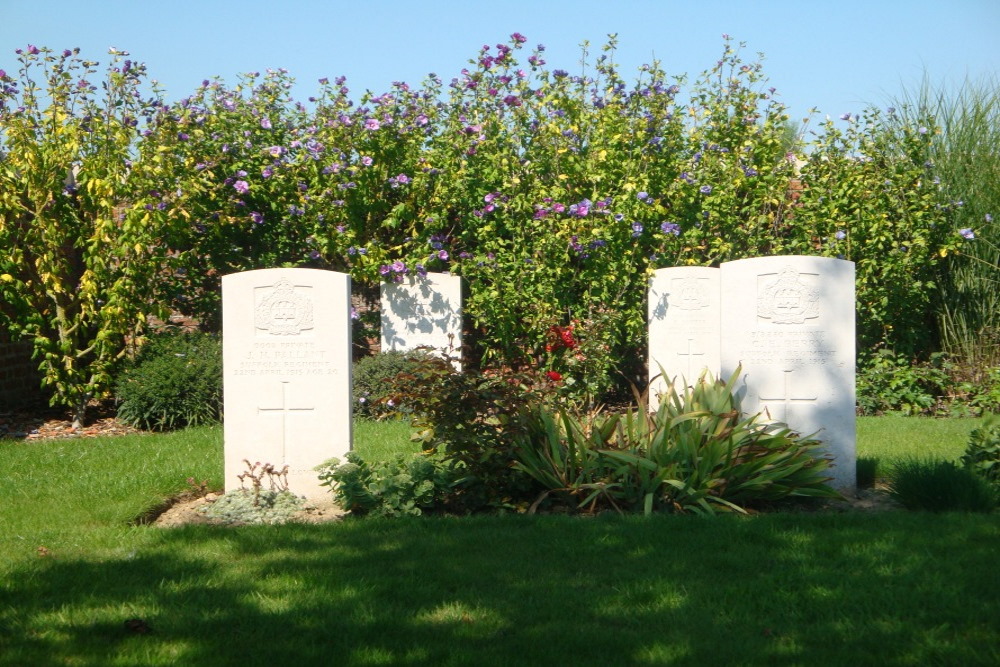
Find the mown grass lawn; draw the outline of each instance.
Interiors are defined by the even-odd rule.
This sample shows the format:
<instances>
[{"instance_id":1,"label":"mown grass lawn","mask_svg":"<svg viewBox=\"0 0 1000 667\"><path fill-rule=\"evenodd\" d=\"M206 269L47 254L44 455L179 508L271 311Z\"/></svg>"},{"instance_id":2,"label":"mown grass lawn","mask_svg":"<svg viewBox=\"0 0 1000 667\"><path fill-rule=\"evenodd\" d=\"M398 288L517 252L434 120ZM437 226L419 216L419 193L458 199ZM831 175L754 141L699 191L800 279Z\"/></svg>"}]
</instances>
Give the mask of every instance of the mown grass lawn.
<instances>
[{"instance_id":1,"label":"mown grass lawn","mask_svg":"<svg viewBox=\"0 0 1000 667\"><path fill-rule=\"evenodd\" d=\"M335 524L244 527L192 526L169 530L130 525L131 520L193 478L221 482L220 429L198 429L173 434L84 441L0 442L7 467L0 486L0 665L446 664L458 665L557 664L1000 664L1000 567L1000 516L890 512L876 514L795 512L709 519L686 516L625 517L499 516L397 520L349 520ZM880 418L859 423L859 453L886 460L935 447L959 456L973 420L915 420L917 436L893 437L913 425ZM372 456L388 455L387 441L405 442L405 427L360 425L357 449ZM140 618L148 633L128 631L123 623Z\"/></svg>"}]
</instances>

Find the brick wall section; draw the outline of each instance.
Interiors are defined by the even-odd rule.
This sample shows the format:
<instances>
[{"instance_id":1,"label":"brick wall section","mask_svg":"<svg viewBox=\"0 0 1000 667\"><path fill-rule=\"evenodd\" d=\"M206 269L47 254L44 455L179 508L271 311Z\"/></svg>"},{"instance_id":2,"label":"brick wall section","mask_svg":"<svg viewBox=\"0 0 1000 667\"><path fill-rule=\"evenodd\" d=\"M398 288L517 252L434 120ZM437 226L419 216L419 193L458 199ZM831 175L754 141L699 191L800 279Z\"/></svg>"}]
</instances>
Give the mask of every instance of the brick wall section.
<instances>
[{"instance_id":1,"label":"brick wall section","mask_svg":"<svg viewBox=\"0 0 1000 667\"><path fill-rule=\"evenodd\" d=\"M32 347L31 342L21 341L12 341L6 330L0 329L0 413L12 410L42 406L47 403L45 396L40 387L40 375L37 369L37 363L31 359Z\"/></svg>"}]
</instances>

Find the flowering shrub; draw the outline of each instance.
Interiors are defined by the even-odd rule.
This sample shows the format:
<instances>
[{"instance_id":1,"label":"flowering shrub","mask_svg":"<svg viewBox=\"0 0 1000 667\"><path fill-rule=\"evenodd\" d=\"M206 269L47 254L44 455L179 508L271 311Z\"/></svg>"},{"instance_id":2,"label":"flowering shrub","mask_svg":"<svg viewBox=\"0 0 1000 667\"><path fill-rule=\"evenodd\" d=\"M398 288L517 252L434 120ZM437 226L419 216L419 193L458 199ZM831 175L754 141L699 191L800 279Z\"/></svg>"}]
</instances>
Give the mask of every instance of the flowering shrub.
<instances>
[{"instance_id":1,"label":"flowering shrub","mask_svg":"<svg viewBox=\"0 0 1000 667\"><path fill-rule=\"evenodd\" d=\"M933 345L933 301L936 291L936 266L948 255L970 240L950 224L950 213L961 203L946 200L931 158L931 136L936 130L931 119L924 119L926 125L913 126L887 121L878 109L870 109L860 116L844 116L849 125L842 132L828 119L801 174L803 188L794 213L794 222L812 230L813 253L840 257L856 262L859 350L865 358L882 345L913 357Z\"/></svg>"},{"instance_id":2,"label":"flowering shrub","mask_svg":"<svg viewBox=\"0 0 1000 667\"><path fill-rule=\"evenodd\" d=\"M99 71L98 63L80 58L78 50L58 52L32 45L17 51L19 66L17 74L0 68L0 249L0 324L32 343L45 385L52 390L53 403L68 408L77 427L83 422L89 400L104 396L128 339L142 329L146 314L157 309L149 303L156 270L161 261L159 229L150 224L143 210L131 205L128 198L145 187L143 167L129 159L143 120L153 113L158 101L142 97L146 67L130 59L127 52L113 50L106 71Z\"/></svg>"},{"instance_id":3,"label":"flowering shrub","mask_svg":"<svg viewBox=\"0 0 1000 667\"><path fill-rule=\"evenodd\" d=\"M651 270L670 265L709 265L750 256L791 253L842 256L857 263L860 349L896 348L908 356L926 344L935 264L975 238L975 230L951 224L956 206L938 188L927 142L935 130L932 120L885 123L878 110L821 125L802 168L787 133L788 116L757 61L748 62L727 36L720 59L688 88L685 76L670 77L657 62L644 66L630 83L615 64L616 39L613 35L595 58L585 46L579 75L547 67L544 45L526 52L526 37L515 32L507 42L484 47L449 84L431 74L419 88L397 81L388 92L351 99L345 79L323 79L310 108L291 99L287 72L248 73L233 87L207 80L191 96L170 105L156 100L124 118L149 120L140 138L126 131L115 148L123 166L129 150L137 157L128 178L127 198L133 221L150 232L141 253L166 252L146 267L160 272L157 298L214 326L219 320L219 279L226 273L270 266L314 266L345 271L365 286L434 270L463 274L470 289L465 304L485 366L535 372L570 398L593 403L612 386L640 378L646 326L644 295ZM553 347L552 332L570 330L574 344ZM9 78L3 73L4 99L15 100Z\"/></svg>"}]
</instances>

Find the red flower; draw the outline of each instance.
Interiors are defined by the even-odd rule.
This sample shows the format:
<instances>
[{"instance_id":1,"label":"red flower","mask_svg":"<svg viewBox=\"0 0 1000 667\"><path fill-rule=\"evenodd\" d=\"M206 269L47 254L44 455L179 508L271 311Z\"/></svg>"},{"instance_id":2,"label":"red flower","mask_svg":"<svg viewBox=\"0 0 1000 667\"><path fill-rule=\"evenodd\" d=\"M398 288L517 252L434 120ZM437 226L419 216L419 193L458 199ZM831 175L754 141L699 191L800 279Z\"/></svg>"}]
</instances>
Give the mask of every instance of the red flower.
<instances>
[{"instance_id":1,"label":"red flower","mask_svg":"<svg viewBox=\"0 0 1000 667\"><path fill-rule=\"evenodd\" d=\"M555 371L550 370L545 373L548 379L554 383L559 383L562 379L562 375Z\"/></svg>"}]
</instances>

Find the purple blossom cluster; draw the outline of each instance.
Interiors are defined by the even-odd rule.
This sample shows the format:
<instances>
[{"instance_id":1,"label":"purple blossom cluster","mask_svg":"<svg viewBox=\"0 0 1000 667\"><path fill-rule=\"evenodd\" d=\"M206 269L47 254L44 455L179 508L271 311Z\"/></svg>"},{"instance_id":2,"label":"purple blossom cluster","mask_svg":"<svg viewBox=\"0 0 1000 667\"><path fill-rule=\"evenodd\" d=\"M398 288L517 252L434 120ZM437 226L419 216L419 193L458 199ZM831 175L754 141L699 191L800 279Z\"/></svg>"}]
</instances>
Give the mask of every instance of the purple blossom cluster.
<instances>
[{"instance_id":1,"label":"purple blossom cluster","mask_svg":"<svg viewBox=\"0 0 1000 667\"><path fill-rule=\"evenodd\" d=\"M591 213L598 214L609 214L608 208L612 202L611 196L594 202L589 199L585 198L576 203L568 205L554 200L550 197L546 197L538 204L534 206L534 219L541 219L553 214L566 214L572 217L581 218L587 218Z\"/></svg>"},{"instance_id":2,"label":"purple blossom cluster","mask_svg":"<svg viewBox=\"0 0 1000 667\"><path fill-rule=\"evenodd\" d=\"M402 260L396 260L390 264L384 264L380 266L379 271L380 275L394 282L401 283L406 275L408 275L410 271Z\"/></svg>"}]
</instances>

